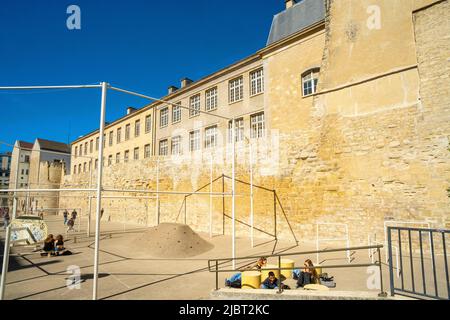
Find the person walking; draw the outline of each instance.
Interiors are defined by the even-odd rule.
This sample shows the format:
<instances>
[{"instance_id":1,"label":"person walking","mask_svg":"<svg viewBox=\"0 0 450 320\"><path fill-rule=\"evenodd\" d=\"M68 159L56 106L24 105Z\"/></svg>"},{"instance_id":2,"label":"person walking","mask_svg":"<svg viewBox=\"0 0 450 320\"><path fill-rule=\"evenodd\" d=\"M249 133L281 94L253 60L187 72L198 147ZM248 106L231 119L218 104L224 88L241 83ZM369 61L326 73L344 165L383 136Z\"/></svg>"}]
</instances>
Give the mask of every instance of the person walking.
<instances>
[{"instance_id":1,"label":"person walking","mask_svg":"<svg viewBox=\"0 0 450 320\"><path fill-rule=\"evenodd\" d=\"M4 228L5 230L8 226L10 222L9 210L5 208L3 217L4 219Z\"/></svg>"},{"instance_id":2,"label":"person walking","mask_svg":"<svg viewBox=\"0 0 450 320\"><path fill-rule=\"evenodd\" d=\"M67 208L63 213L64 221L64 225L67 225L68 220L68 216L69 214L67 210Z\"/></svg>"},{"instance_id":3,"label":"person walking","mask_svg":"<svg viewBox=\"0 0 450 320\"><path fill-rule=\"evenodd\" d=\"M68 220L67 224L68 228L67 227L66 233L68 233L70 231L74 231L75 233L74 224L75 226L75 222L73 218L72 218Z\"/></svg>"},{"instance_id":4,"label":"person walking","mask_svg":"<svg viewBox=\"0 0 450 320\"><path fill-rule=\"evenodd\" d=\"M74 209L71 214L72 219L75 220L76 220L77 216L77 213L75 209Z\"/></svg>"}]
</instances>

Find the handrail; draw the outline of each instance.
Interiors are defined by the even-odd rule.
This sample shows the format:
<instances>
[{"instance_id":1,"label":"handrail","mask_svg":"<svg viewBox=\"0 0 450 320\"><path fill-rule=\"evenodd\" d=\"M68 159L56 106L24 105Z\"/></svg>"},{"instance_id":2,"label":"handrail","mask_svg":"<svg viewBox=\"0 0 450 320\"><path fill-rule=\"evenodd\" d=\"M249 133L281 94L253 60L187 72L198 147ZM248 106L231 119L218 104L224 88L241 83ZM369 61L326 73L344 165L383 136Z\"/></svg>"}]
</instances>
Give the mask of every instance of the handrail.
<instances>
[{"instance_id":1,"label":"handrail","mask_svg":"<svg viewBox=\"0 0 450 320\"><path fill-rule=\"evenodd\" d=\"M270 270L291 270L296 267L282 268L281 265L281 258L283 257L303 255L319 253L323 253L340 252L350 250L354 251L361 250L376 249L378 253L378 261L374 263L360 264L347 264L335 265L317 266L309 267L310 269L323 268L331 269L332 268L357 268L375 266L379 268L380 276L380 286L381 291L379 295L381 297L385 297L388 295L384 291L382 274L381 251L384 245L375 245L371 246L364 246L348 248L329 249L323 250L310 251L290 253L265 255L266 258L278 258L278 267L272 268L271 266ZM219 270L219 261L221 265L225 262L254 259L259 259L261 256L244 256L246 257L210 259L208 261L208 272L216 272L216 290L219 290L219 273L230 272L242 272L242 269L225 270L227 269ZM281 284L281 279L278 279L279 294L283 291ZM212 269L212 264L214 262L215 269Z\"/></svg>"}]
</instances>

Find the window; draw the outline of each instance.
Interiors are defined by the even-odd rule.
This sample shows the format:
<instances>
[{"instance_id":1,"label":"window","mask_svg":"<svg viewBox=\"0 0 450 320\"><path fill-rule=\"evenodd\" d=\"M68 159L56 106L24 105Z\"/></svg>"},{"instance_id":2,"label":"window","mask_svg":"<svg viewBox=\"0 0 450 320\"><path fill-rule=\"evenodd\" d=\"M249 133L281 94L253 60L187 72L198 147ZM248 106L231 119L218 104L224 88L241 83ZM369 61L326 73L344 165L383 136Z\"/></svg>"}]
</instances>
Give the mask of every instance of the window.
<instances>
[{"instance_id":1,"label":"window","mask_svg":"<svg viewBox=\"0 0 450 320\"><path fill-rule=\"evenodd\" d=\"M259 69L250 73L250 80L251 96L256 95L263 92L264 90L264 76L263 69Z\"/></svg>"},{"instance_id":2,"label":"window","mask_svg":"<svg viewBox=\"0 0 450 320\"><path fill-rule=\"evenodd\" d=\"M165 107L167 108L161 109L160 114L160 127L163 128L167 126L169 121L169 111L168 107Z\"/></svg>"},{"instance_id":3,"label":"window","mask_svg":"<svg viewBox=\"0 0 450 320\"><path fill-rule=\"evenodd\" d=\"M99 147L99 137L97 137L96 140L96 145L95 150L98 151Z\"/></svg>"},{"instance_id":4,"label":"window","mask_svg":"<svg viewBox=\"0 0 450 320\"><path fill-rule=\"evenodd\" d=\"M181 155L182 153L181 136L175 136L177 137L173 137L171 141L171 149L172 155Z\"/></svg>"},{"instance_id":5,"label":"window","mask_svg":"<svg viewBox=\"0 0 450 320\"><path fill-rule=\"evenodd\" d=\"M82 172L82 166L83 165L79 164L78 169L79 174L83 173Z\"/></svg>"},{"instance_id":6,"label":"window","mask_svg":"<svg viewBox=\"0 0 450 320\"><path fill-rule=\"evenodd\" d=\"M243 77L239 77L239 78L229 81L229 102L232 103L239 101L243 99Z\"/></svg>"},{"instance_id":7,"label":"window","mask_svg":"<svg viewBox=\"0 0 450 320\"><path fill-rule=\"evenodd\" d=\"M144 150L144 158L150 158L151 156L151 151L150 144L146 144L148 145L145 145Z\"/></svg>"},{"instance_id":8,"label":"window","mask_svg":"<svg viewBox=\"0 0 450 320\"><path fill-rule=\"evenodd\" d=\"M112 164L112 155L109 155L108 158L108 166L111 166Z\"/></svg>"},{"instance_id":9,"label":"window","mask_svg":"<svg viewBox=\"0 0 450 320\"><path fill-rule=\"evenodd\" d=\"M217 87L216 87L206 91L206 111L211 111L217 109L218 102L217 91Z\"/></svg>"},{"instance_id":10,"label":"window","mask_svg":"<svg viewBox=\"0 0 450 320\"><path fill-rule=\"evenodd\" d=\"M75 159L77 157L78 153L78 148L76 145L75 150Z\"/></svg>"},{"instance_id":11,"label":"window","mask_svg":"<svg viewBox=\"0 0 450 320\"><path fill-rule=\"evenodd\" d=\"M133 159L135 160L139 160L139 148L135 148L134 151Z\"/></svg>"},{"instance_id":12,"label":"window","mask_svg":"<svg viewBox=\"0 0 450 320\"><path fill-rule=\"evenodd\" d=\"M241 118L235 120L235 140L236 142L243 141L244 139L244 122L243 118ZM229 121L228 132L228 139L229 143L232 143L232 128L233 124L232 121Z\"/></svg>"},{"instance_id":13,"label":"window","mask_svg":"<svg viewBox=\"0 0 450 320\"><path fill-rule=\"evenodd\" d=\"M151 115L147 115L149 116L146 116L145 121L145 132L148 133L151 131L152 124L151 119Z\"/></svg>"},{"instance_id":14,"label":"window","mask_svg":"<svg viewBox=\"0 0 450 320\"><path fill-rule=\"evenodd\" d=\"M129 124L127 124L125 128L125 139L126 141L130 139L130 131L131 125Z\"/></svg>"},{"instance_id":15,"label":"window","mask_svg":"<svg viewBox=\"0 0 450 320\"><path fill-rule=\"evenodd\" d=\"M190 152L200 150L200 130L198 130L190 132Z\"/></svg>"},{"instance_id":16,"label":"window","mask_svg":"<svg viewBox=\"0 0 450 320\"><path fill-rule=\"evenodd\" d=\"M126 150L124 154L124 163L127 163L129 159L129 150Z\"/></svg>"},{"instance_id":17,"label":"window","mask_svg":"<svg viewBox=\"0 0 450 320\"><path fill-rule=\"evenodd\" d=\"M106 134L104 134L103 139L103 148L105 148L106 144Z\"/></svg>"},{"instance_id":18,"label":"window","mask_svg":"<svg viewBox=\"0 0 450 320\"><path fill-rule=\"evenodd\" d=\"M23 162L28 163L30 162L30 156L26 155L25 156L25 161Z\"/></svg>"},{"instance_id":19,"label":"window","mask_svg":"<svg viewBox=\"0 0 450 320\"><path fill-rule=\"evenodd\" d=\"M140 120L136 120L135 123L135 137L139 137L140 133Z\"/></svg>"},{"instance_id":20,"label":"window","mask_svg":"<svg viewBox=\"0 0 450 320\"><path fill-rule=\"evenodd\" d=\"M25 169L22 169L21 172L22 175L26 174L25 173Z\"/></svg>"},{"instance_id":21,"label":"window","mask_svg":"<svg viewBox=\"0 0 450 320\"><path fill-rule=\"evenodd\" d=\"M95 162L95 169L99 168L98 167L98 159L96 159Z\"/></svg>"},{"instance_id":22,"label":"window","mask_svg":"<svg viewBox=\"0 0 450 320\"><path fill-rule=\"evenodd\" d=\"M73 174L76 174L77 173L77 169L76 171L77 167L78 166L74 165Z\"/></svg>"},{"instance_id":23,"label":"window","mask_svg":"<svg viewBox=\"0 0 450 320\"><path fill-rule=\"evenodd\" d=\"M118 128L117 131L116 143L118 144L121 143L121 133L122 129L120 128Z\"/></svg>"},{"instance_id":24,"label":"window","mask_svg":"<svg viewBox=\"0 0 450 320\"><path fill-rule=\"evenodd\" d=\"M29 169L26 169L25 174L28 175L29 175Z\"/></svg>"},{"instance_id":25,"label":"window","mask_svg":"<svg viewBox=\"0 0 450 320\"><path fill-rule=\"evenodd\" d=\"M90 140L90 153L93 153L93 140Z\"/></svg>"},{"instance_id":26,"label":"window","mask_svg":"<svg viewBox=\"0 0 450 320\"><path fill-rule=\"evenodd\" d=\"M86 142L84 148L84 154L87 155L88 153L88 142Z\"/></svg>"},{"instance_id":27,"label":"window","mask_svg":"<svg viewBox=\"0 0 450 320\"><path fill-rule=\"evenodd\" d=\"M251 138L259 138L264 137L265 133L265 127L264 114L263 112L258 114L251 116Z\"/></svg>"},{"instance_id":28,"label":"window","mask_svg":"<svg viewBox=\"0 0 450 320\"><path fill-rule=\"evenodd\" d=\"M181 121L181 102L178 102L177 105L172 107L172 123L176 123Z\"/></svg>"},{"instance_id":29,"label":"window","mask_svg":"<svg viewBox=\"0 0 450 320\"><path fill-rule=\"evenodd\" d=\"M199 112L201 107L200 104L200 94L198 94L190 98L190 109L189 111L190 117L194 117L199 115L201 113Z\"/></svg>"},{"instance_id":30,"label":"window","mask_svg":"<svg viewBox=\"0 0 450 320\"><path fill-rule=\"evenodd\" d=\"M92 169L92 160L90 160L89 163L89 173Z\"/></svg>"},{"instance_id":31,"label":"window","mask_svg":"<svg viewBox=\"0 0 450 320\"><path fill-rule=\"evenodd\" d=\"M111 147L113 144L113 132L112 130L109 134L109 146Z\"/></svg>"},{"instance_id":32,"label":"window","mask_svg":"<svg viewBox=\"0 0 450 320\"><path fill-rule=\"evenodd\" d=\"M119 164L120 162L120 153L117 153L116 156L116 164Z\"/></svg>"},{"instance_id":33,"label":"window","mask_svg":"<svg viewBox=\"0 0 450 320\"><path fill-rule=\"evenodd\" d=\"M166 138L165 140L161 140L159 143L159 155L162 156L167 156L168 154L168 141Z\"/></svg>"},{"instance_id":34,"label":"window","mask_svg":"<svg viewBox=\"0 0 450 320\"><path fill-rule=\"evenodd\" d=\"M86 161L83 165L83 172L86 172L87 170L87 165Z\"/></svg>"},{"instance_id":35,"label":"window","mask_svg":"<svg viewBox=\"0 0 450 320\"><path fill-rule=\"evenodd\" d=\"M315 93L317 89L318 80L320 68L315 68L310 70L309 70L302 75L302 87L303 95L304 97Z\"/></svg>"},{"instance_id":36,"label":"window","mask_svg":"<svg viewBox=\"0 0 450 320\"><path fill-rule=\"evenodd\" d=\"M79 151L79 156L82 156L83 151L82 150L83 146L81 145L80 144Z\"/></svg>"},{"instance_id":37,"label":"window","mask_svg":"<svg viewBox=\"0 0 450 320\"><path fill-rule=\"evenodd\" d=\"M205 148L212 148L217 146L217 126L211 126L213 127L206 128L205 131Z\"/></svg>"}]
</instances>

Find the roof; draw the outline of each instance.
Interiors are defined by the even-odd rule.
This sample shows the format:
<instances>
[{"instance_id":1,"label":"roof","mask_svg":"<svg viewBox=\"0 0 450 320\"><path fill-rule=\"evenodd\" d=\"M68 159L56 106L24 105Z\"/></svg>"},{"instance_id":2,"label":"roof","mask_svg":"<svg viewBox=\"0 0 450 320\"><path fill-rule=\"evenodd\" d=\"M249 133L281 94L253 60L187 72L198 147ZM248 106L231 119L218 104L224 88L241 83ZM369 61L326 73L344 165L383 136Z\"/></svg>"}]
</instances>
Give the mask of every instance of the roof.
<instances>
[{"instance_id":1,"label":"roof","mask_svg":"<svg viewBox=\"0 0 450 320\"><path fill-rule=\"evenodd\" d=\"M70 154L71 150L70 145L58 142L42 139L39 138L35 141L38 142L41 150L52 151L66 153Z\"/></svg>"},{"instance_id":2,"label":"roof","mask_svg":"<svg viewBox=\"0 0 450 320\"><path fill-rule=\"evenodd\" d=\"M22 141L16 141L18 142L18 146L21 148L27 149L31 150L33 147L33 143L26 142Z\"/></svg>"},{"instance_id":3,"label":"roof","mask_svg":"<svg viewBox=\"0 0 450 320\"><path fill-rule=\"evenodd\" d=\"M268 46L291 35L312 25L319 22L325 18L325 4L324 0L300 0L297 4L274 16L271 29L268 40L267 45Z\"/></svg>"}]
</instances>

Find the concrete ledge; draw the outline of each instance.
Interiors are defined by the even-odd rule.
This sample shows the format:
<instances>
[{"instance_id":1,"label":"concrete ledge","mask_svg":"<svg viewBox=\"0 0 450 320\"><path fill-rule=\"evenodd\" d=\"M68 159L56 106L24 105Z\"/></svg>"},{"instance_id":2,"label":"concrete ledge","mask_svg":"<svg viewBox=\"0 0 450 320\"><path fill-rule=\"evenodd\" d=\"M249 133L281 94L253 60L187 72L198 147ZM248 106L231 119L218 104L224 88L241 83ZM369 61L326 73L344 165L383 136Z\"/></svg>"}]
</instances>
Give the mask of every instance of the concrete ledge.
<instances>
[{"instance_id":1,"label":"concrete ledge","mask_svg":"<svg viewBox=\"0 0 450 320\"><path fill-rule=\"evenodd\" d=\"M295 290L286 290L279 294L276 292L279 290L271 290L257 289L253 290L249 289L240 289L224 288L217 291L212 291L210 295L212 299L217 300L415 300L410 298L398 296L393 297L387 296L386 298L378 297L378 292L352 291L325 291Z\"/></svg>"}]
</instances>

